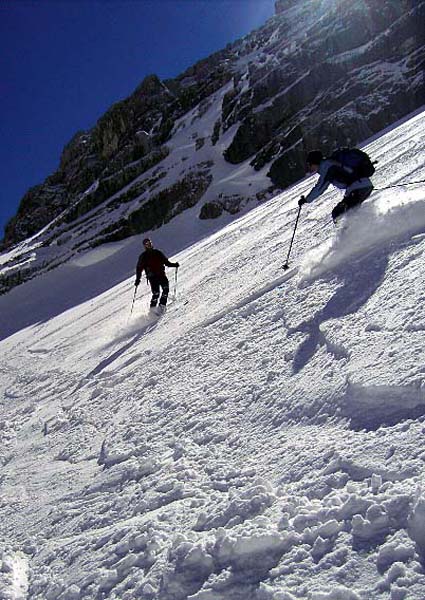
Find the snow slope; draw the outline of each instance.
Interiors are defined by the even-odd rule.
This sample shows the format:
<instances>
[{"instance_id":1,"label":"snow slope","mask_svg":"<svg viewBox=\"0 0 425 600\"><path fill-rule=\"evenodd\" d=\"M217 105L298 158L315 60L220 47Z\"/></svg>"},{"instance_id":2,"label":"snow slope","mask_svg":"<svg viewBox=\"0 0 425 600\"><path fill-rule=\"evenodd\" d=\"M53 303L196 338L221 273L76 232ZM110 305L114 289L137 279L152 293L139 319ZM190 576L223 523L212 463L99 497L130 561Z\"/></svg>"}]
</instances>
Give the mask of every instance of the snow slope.
<instances>
[{"instance_id":1,"label":"snow slope","mask_svg":"<svg viewBox=\"0 0 425 600\"><path fill-rule=\"evenodd\" d=\"M423 486L425 451L425 272L425 184L378 190L350 219L345 229L333 230L329 214L340 193L331 192L303 210L290 262L294 269L282 271L301 194L311 188L311 177L173 257L181 263L176 295L162 319L147 316L148 289L143 286L130 317L135 265L140 242L135 239L99 248L1 296L0 510L1 526L0 598L42 600L114 599L173 600L364 600L425 599L425 492ZM425 112L369 143L368 150L380 164L374 180L376 187L424 179ZM173 221L174 238L161 232L154 241L167 252L173 252L186 222L183 214Z\"/></svg>"}]
</instances>

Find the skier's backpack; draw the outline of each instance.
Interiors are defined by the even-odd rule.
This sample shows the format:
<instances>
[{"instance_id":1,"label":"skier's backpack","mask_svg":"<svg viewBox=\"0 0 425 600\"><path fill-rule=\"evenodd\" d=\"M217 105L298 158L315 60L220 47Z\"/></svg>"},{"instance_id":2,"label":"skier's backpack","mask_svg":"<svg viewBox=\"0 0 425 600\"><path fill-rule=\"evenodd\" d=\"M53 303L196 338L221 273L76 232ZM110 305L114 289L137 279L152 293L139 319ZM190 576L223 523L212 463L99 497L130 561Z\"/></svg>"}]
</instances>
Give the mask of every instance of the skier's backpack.
<instances>
[{"instance_id":1,"label":"skier's backpack","mask_svg":"<svg viewBox=\"0 0 425 600\"><path fill-rule=\"evenodd\" d=\"M367 153L357 148L347 148L349 147L336 150L329 158L336 161L354 176L358 179L372 176L375 172L375 167Z\"/></svg>"}]
</instances>

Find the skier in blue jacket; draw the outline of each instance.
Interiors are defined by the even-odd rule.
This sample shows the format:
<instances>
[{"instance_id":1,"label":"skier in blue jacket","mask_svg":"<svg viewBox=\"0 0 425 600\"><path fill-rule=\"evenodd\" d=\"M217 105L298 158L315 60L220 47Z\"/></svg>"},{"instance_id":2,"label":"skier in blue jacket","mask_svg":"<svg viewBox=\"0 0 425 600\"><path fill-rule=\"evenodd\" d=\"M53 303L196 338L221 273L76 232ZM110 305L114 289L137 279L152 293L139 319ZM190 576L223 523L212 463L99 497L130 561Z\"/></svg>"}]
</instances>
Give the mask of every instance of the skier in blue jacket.
<instances>
[{"instance_id":1,"label":"skier in blue jacket","mask_svg":"<svg viewBox=\"0 0 425 600\"><path fill-rule=\"evenodd\" d=\"M313 150L307 154L307 168L310 173L319 173L319 180L306 197L302 196L298 202L300 207L306 203L310 203L319 197L331 184L340 189L345 189L345 194L343 200L336 205L332 211L332 217L335 223L339 217L346 212L361 203L369 197L373 190L373 185L369 177L361 176L361 174L354 169L344 166L338 161L332 158L325 158L320 150Z\"/></svg>"}]
</instances>

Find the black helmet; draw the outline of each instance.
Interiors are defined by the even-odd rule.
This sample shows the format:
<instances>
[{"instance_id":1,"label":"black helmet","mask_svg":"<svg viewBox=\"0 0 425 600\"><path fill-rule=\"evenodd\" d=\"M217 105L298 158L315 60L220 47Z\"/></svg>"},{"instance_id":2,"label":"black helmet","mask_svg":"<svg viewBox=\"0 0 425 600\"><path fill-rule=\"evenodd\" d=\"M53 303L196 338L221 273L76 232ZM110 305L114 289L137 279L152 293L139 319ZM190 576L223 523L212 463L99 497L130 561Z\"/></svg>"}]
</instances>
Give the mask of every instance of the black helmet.
<instances>
[{"instance_id":1,"label":"black helmet","mask_svg":"<svg viewBox=\"0 0 425 600\"><path fill-rule=\"evenodd\" d=\"M149 244L150 245L152 245L152 240L151 242L150 238L147 238L143 239L143 243L142 241L143 246L145 246Z\"/></svg>"},{"instance_id":2,"label":"black helmet","mask_svg":"<svg viewBox=\"0 0 425 600\"><path fill-rule=\"evenodd\" d=\"M321 151L319 150L313 150L308 153L306 161L308 165L319 165L323 159L323 155Z\"/></svg>"}]
</instances>

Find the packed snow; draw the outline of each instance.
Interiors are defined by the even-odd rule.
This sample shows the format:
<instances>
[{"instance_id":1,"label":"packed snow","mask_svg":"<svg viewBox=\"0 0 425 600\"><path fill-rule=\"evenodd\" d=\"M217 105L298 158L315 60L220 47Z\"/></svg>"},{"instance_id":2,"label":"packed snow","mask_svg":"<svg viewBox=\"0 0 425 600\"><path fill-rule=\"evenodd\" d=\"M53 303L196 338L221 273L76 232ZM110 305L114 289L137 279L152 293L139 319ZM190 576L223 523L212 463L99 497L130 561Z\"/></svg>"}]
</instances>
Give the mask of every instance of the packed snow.
<instances>
[{"instance_id":1,"label":"packed snow","mask_svg":"<svg viewBox=\"0 0 425 600\"><path fill-rule=\"evenodd\" d=\"M315 182L310 177L194 245L183 247L190 216L181 215L153 236L154 243L180 263L177 279L170 268L171 298L164 317L148 316L149 288L140 285L132 313L134 269L141 246L139 237L97 248L0 296L0 518L0 598L6 600L63 600L96 599L131 600L423 600L425 596L425 339L425 184L405 185L424 179L425 117L424 111L372 141L365 149L379 162L373 181L378 191L336 229L330 221L330 211L342 194L335 189L303 209L287 271L283 270L298 208L297 201Z\"/></svg>"}]
</instances>

